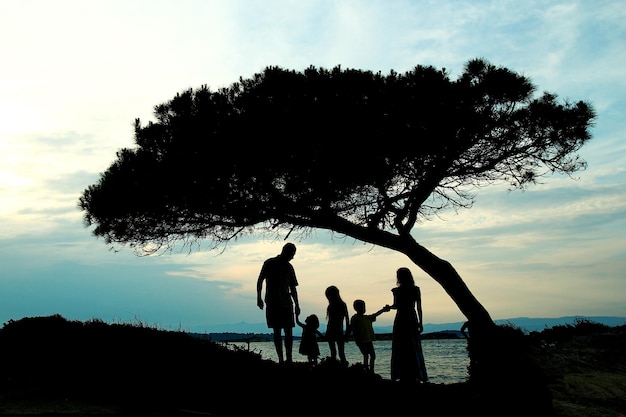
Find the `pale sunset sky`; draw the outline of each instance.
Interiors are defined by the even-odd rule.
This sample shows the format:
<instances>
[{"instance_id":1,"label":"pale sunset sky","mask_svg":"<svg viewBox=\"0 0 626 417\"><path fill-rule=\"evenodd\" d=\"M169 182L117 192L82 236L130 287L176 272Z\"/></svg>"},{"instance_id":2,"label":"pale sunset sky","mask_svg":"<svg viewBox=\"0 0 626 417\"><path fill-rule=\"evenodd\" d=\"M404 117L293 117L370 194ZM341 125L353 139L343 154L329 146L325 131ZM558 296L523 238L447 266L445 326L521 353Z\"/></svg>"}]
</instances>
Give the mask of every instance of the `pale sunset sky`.
<instances>
[{"instance_id":1,"label":"pale sunset sky","mask_svg":"<svg viewBox=\"0 0 626 417\"><path fill-rule=\"evenodd\" d=\"M591 141L579 151L589 167L571 178L556 175L524 192L508 192L503 185L477 189L475 207L458 213L448 212L413 229L417 241L452 264L493 318L626 315L626 5L622 0L530 1L408 1L161 0L53 1L0 1L0 325L12 319L59 314L69 319L143 323L167 329L201 332L236 323L264 324L264 313L256 305L256 280L263 260L279 253L284 242L251 237L233 242L222 251L206 251L208 245L140 258L127 248L113 252L84 226L77 199L113 162L120 147L133 147L133 122L153 120L153 108L187 89L208 85L213 91L273 66L301 70L310 66L405 72L419 64L445 68L455 80L469 59L480 58L528 76L540 92L556 93L562 100L591 102L598 114ZM291 240L299 248L293 262L297 272L302 313L325 316L325 287L336 284L352 312L352 300L364 298L370 313L391 302L397 267L410 267L422 292L425 323L453 323L465 318L439 285L405 257L392 251L319 231L304 240ZM379 316L378 325L391 325L393 313Z\"/></svg>"}]
</instances>

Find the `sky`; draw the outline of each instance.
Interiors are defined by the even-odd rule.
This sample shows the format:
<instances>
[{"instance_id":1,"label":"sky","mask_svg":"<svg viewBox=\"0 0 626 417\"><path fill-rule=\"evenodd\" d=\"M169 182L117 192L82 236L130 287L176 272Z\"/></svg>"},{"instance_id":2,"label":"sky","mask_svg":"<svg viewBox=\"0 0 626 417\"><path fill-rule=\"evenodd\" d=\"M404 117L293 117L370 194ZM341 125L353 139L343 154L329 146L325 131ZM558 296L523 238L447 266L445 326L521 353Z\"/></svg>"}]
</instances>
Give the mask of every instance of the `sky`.
<instances>
[{"instance_id":1,"label":"sky","mask_svg":"<svg viewBox=\"0 0 626 417\"><path fill-rule=\"evenodd\" d=\"M626 7L621 0L534 1L302 0L161 0L53 1L0 1L0 324L23 318L59 314L70 320L134 323L172 330L203 332L264 325L265 315L256 305L256 282L262 261L278 254L285 241L258 236L242 238L216 251L207 244L142 258L126 247L110 248L84 225L77 199L114 162L118 149L132 147L134 119L154 120L153 109L182 91L206 85L214 91L273 66L301 70L310 66L351 68L386 73L411 71L417 64L445 68L455 80L469 59L481 58L529 77L539 93L552 92L564 101L588 101L598 112L591 139L579 152L589 166L572 178L556 175L521 193L496 185L477 190L472 209L446 213L413 229L415 240L455 267L473 294L495 320L519 317L626 316ZM294 261L302 313L325 317L325 287L336 284L352 315L352 300L363 298L370 313L391 302L397 267L410 267L422 292L425 324L462 322L465 318L440 285L399 253L318 230L306 239L291 240L298 248ZM391 325L393 312L378 316L377 325Z\"/></svg>"}]
</instances>

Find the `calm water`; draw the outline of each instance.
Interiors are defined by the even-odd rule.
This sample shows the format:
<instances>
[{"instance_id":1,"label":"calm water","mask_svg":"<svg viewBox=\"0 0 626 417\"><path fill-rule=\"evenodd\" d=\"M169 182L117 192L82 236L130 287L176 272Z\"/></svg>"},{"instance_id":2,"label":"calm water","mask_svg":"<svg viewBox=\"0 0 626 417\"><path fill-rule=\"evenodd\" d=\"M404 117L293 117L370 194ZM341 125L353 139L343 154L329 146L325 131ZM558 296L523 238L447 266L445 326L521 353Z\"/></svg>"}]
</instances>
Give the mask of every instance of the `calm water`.
<instances>
[{"instance_id":1,"label":"calm water","mask_svg":"<svg viewBox=\"0 0 626 417\"><path fill-rule=\"evenodd\" d=\"M469 360L466 348L467 344L466 339L445 339L441 340L423 340L422 343L427 370L430 382L441 384L447 384L467 381L468 376L467 371ZM390 379L391 341L374 341L376 355L375 372L386 379ZM272 342L251 342L249 349L260 354L265 359L277 361L277 357ZM353 341L346 344L346 358L350 364L362 363L362 355ZM294 360L298 362L305 362L307 358L297 352L300 341L296 340L294 344ZM327 343L321 341L319 344L322 358L330 355ZM247 343L230 343L248 349Z\"/></svg>"}]
</instances>

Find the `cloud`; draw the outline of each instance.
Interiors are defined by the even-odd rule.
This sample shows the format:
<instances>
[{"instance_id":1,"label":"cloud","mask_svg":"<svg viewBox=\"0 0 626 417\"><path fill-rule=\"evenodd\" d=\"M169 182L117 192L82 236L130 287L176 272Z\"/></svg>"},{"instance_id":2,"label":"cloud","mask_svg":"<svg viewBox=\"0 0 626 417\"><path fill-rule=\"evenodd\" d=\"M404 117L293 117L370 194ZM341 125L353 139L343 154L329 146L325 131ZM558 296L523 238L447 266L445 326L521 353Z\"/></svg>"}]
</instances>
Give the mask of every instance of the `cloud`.
<instances>
[{"instance_id":1,"label":"cloud","mask_svg":"<svg viewBox=\"0 0 626 417\"><path fill-rule=\"evenodd\" d=\"M70 317L139 318L175 327L180 322L196 325L243 321L264 321L264 313L256 307L256 279L263 260L278 253L283 241L250 237L229 244L224 252L207 250L207 244L153 257L138 258L126 247L116 254L84 228L76 205L81 192L114 162L117 149L133 146L133 121L138 117L145 123L152 118L153 107L170 99L178 92L206 84L217 90L274 64L299 71L311 65L405 72L420 64L447 68L454 79L468 60L479 56L528 76L540 91L552 91L565 100L589 100L599 112L593 138L580 152L590 165L576 180L557 176L527 191L510 193L501 185L478 190L474 208L457 213L449 212L414 229L414 237L437 255L451 262L494 318L535 315L541 316L626 314L623 304L624 237L624 113L626 9L621 2L543 1L313 1L111 1L101 3L62 0L58 2L21 1L0 6L0 45L4 60L0 72L0 206L1 282L10 290L0 294L4 315L66 312ZM423 291L426 322L463 321L463 316L441 287L401 254L317 231L305 239L294 238L299 250L293 263L297 268L304 311L324 315L326 285L338 284L346 300L364 298L372 310L389 302L397 266L411 266ZM392 315L382 315L379 323L389 325Z\"/></svg>"}]
</instances>

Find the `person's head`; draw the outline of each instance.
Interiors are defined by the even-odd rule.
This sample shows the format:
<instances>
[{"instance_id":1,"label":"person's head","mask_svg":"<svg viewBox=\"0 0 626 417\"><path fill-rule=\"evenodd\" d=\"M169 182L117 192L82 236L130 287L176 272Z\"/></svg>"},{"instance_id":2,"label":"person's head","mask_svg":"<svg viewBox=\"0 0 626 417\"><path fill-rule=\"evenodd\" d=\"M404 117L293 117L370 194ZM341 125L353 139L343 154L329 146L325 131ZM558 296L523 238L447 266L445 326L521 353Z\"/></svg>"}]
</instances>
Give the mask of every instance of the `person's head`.
<instances>
[{"instance_id":1,"label":"person's head","mask_svg":"<svg viewBox=\"0 0 626 417\"><path fill-rule=\"evenodd\" d=\"M339 289L336 286L332 285L325 290L325 295L326 297L330 302L335 301L340 299Z\"/></svg>"},{"instance_id":2,"label":"person's head","mask_svg":"<svg viewBox=\"0 0 626 417\"><path fill-rule=\"evenodd\" d=\"M412 274L410 270L406 267L402 267L397 270L397 282L398 286L411 286L415 285L414 279Z\"/></svg>"},{"instance_id":3,"label":"person's head","mask_svg":"<svg viewBox=\"0 0 626 417\"><path fill-rule=\"evenodd\" d=\"M305 320L305 324L308 326L309 326L314 329L318 329L320 324L318 316L316 314L312 314L308 316L307 316Z\"/></svg>"},{"instance_id":4,"label":"person's head","mask_svg":"<svg viewBox=\"0 0 626 417\"><path fill-rule=\"evenodd\" d=\"M292 243L286 243L283 247L280 255L288 260L292 260L295 255L296 251L296 246Z\"/></svg>"},{"instance_id":5,"label":"person's head","mask_svg":"<svg viewBox=\"0 0 626 417\"><path fill-rule=\"evenodd\" d=\"M366 310L366 306L364 300L358 299L353 302L353 307L355 311L359 314L364 314Z\"/></svg>"}]
</instances>

